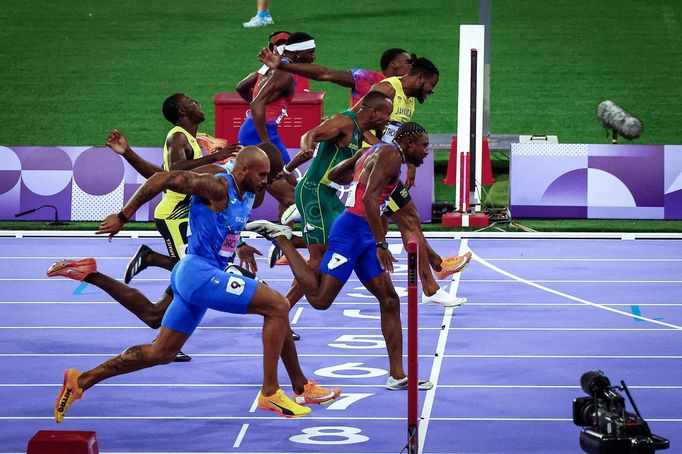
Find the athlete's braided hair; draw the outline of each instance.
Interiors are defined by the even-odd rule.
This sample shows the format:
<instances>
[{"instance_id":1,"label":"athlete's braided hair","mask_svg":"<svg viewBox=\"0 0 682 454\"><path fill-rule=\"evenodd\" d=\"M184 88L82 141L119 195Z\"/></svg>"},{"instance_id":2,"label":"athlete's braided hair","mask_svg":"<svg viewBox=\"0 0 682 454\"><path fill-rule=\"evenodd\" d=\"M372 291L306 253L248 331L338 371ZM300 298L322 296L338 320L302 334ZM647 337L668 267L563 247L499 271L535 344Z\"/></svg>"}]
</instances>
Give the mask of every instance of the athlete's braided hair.
<instances>
[{"instance_id":1,"label":"athlete's braided hair","mask_svg":"<svg viewBox=\"0 0 682 454\"><path fill-rule=\"evenodd\" d=\"M415 122L406 122L397 129L394 139L396 142L404 137L413 136L419 136L426 133L426 129L419 124Z\"/></svg>"},{"instance_id":2,"label":"athlete's braided hair","mask_svg":"<svg viewBox=\"0 0 682 454\"><path fill-rule=\"evenodd\" d=\"M412 64L412 68L409 73L410 75L419 74L425 75L427 76L432 75L439 76L439 71L433 62L423 57L416 58L416 55L413 54Z\"/></svg>"}]
</instances>

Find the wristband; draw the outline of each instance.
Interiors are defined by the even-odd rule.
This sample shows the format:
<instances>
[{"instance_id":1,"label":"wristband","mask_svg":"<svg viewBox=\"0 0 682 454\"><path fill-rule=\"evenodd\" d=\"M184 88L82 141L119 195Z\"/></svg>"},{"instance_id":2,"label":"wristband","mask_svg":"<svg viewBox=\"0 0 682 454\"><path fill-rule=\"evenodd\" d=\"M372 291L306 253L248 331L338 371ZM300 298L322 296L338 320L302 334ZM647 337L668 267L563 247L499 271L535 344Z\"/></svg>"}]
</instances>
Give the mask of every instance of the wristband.
<instances>
[{"instance_id":1,"label":"wristband","mask_svg":"<svg viewBox=\"0 0 682 454\"><path fill-rule=\"evenodd\" d=\"M121 211L117 213L117 218L123 222L124 223L130 222L128 217L124 215L122 211Z\"/></svg>"},{"instance_id":2,"label":"wristband","mask_svg":"<svg viewBox=\"0 0 682 454\"><path fill-rule=\"evenodd\" d=\"M292 172L287 169L286 165L284 165L282 169L282 173L285 175L291 175Z\"/></svg>"},{"instance_id":3,"label":"wristband","mask_svg":"<svg viewBox=\"0 0 682 454\"><path fill-rule=\"evenodd\" d=\"M246 242L240 237L237 242L236 248L239 248L246 244Z\"/></svg>"}]
</instances>

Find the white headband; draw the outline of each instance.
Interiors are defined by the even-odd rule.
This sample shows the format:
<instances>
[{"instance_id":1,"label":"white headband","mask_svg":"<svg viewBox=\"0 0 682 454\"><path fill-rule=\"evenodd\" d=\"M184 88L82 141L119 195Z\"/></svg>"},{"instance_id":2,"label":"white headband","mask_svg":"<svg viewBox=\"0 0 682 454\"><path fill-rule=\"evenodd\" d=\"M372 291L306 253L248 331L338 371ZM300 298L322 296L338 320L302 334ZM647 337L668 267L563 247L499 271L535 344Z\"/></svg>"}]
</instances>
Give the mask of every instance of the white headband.
<instances>
[{"instance_id":1,"label":"white headband","mask_svg":"<svg viewBox=\"0 0 682 454\"><path fill-rule=\"evenodd\" d=\"M315 41L312 39L310 40L298 43L289 44L285 46L285 50L294 52L299 51L303 51L308 50L315 49Z\"/></svg>"}]
</instances>

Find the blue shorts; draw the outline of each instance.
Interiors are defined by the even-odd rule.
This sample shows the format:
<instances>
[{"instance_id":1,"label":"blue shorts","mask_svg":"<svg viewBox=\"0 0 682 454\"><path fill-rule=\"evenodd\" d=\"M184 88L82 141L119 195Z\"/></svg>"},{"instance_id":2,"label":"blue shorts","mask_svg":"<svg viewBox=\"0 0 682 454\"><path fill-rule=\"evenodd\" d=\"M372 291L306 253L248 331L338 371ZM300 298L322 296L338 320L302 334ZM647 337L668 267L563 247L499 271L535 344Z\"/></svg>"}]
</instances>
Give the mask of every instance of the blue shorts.
<instances>
[{"instance_id":1,"label":"blue shorts","mask_svg":"<svg viewBox=\"0 0 682 454\"><path fill-rule=\"evenodd\" d=\"M238 140L240 144L244 146L257 145L262 142L256 130L255 124L249 115L239 129ZM278 125L275 123L266 123L266 128L271 142L280 150L285 165L291 160L287 149L278 134Z\"/></svg>"},{"instance_id":2,"label":"blue shorts","mask_svg":"<svg viewBox=\"0 0 682 454\"><path fill-rule=\"evenodd\" d=\"M162 326L180 332L191 335L201 321L208 308L224 312L242 314L246 312L258 285L258 281L245 276L224 271L216 267L204 258L193 254L187 254L174 268L171 275L171 287L174 293L173 300L162 319Z\"/></svg>"},{"instance_id":3,"label":"blue shorts","mask_svg":"<svg viewBox=\"0 0 682 454\"><path fill-rule=\"evenodd\" d=\"M376 241L365 218L358 216L345 210L334 222L329 235L328 248L323 257L319 271L332 276L346 283L353 270L360 281L364 284L384 272L377 257Z\"/></svg>"}]
</instances>

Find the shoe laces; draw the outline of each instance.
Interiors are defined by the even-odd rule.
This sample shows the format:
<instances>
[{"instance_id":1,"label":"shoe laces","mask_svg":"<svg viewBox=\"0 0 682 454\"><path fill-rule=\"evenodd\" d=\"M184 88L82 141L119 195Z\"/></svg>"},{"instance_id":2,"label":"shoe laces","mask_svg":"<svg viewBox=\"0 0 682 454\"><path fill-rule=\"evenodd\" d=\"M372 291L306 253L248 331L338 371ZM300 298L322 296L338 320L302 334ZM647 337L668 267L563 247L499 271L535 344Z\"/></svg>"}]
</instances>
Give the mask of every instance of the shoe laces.
<instances>
[{"instance_id":1,"label":"shoe laces","mask_svg":"<svg viewBox=\"0 0 682 454\"><path fill-rule=\"evenodd\" d=\"M448 257L443 259L442 264L442 268L453 268L463 261L464 257L465 256L456 256L454 257Z\"/></svg>"},{"instance_id":2,"label":"shoe laces","mask_svg":"<svg viewBox=\"0 0 682 454\"><path fill-rule=\"evenodd\" d=\"M313 380L309 380L304 386L303 394L311 396L326 396L331 391L327 389L320 386Z\"/></svg>"}]
</instances>

